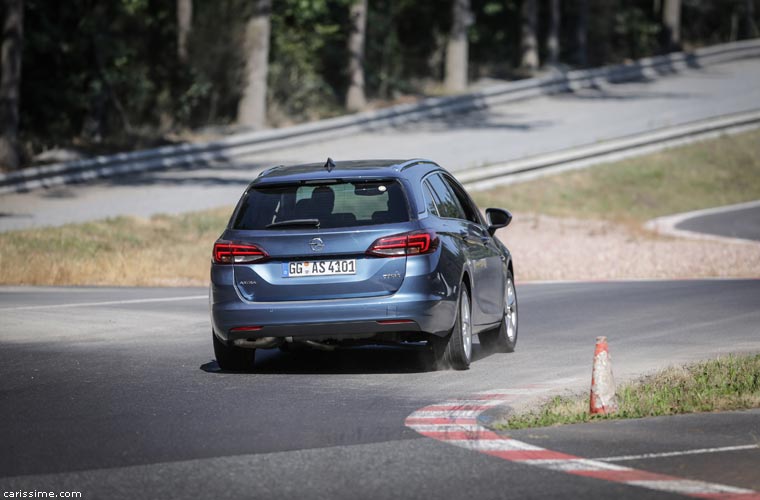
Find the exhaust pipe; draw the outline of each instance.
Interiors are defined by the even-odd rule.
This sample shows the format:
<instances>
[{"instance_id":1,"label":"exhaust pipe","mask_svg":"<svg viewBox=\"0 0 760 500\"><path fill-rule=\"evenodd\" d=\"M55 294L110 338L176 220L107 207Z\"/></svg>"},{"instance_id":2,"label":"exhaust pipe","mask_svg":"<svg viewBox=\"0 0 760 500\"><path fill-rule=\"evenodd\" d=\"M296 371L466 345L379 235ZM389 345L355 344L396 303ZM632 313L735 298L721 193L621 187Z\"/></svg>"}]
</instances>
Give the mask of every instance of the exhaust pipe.
<instances>
[{"instance_id":1,"label":"exhaust pipe","mask_svg":"<svg viewBox=\"0 0 760 500\"><path fill-rule=\"evenodd\" d=\"M292 337L287 337L283 338L279 337L264 337L256 339L237 339L232 342L237 347L252 349L267 349L277 347L284 343L284 342L296 344L300 343L308 346L312 348L324 351L334 351L337 346L316 341L310 340L296 340Z\"/></svg>"},{"instance_id":2,"label":"exhaust pipe","mask_svg":"<svg viewBox=\"0 0 760 500\"><path fill-rule=\"evenodd\" d=\"M264 337L257 339L237 339L232 342L237 347L253 349L260 348L264 349L276 347L283 342L283 338L269 337Z\"/></svg>"},{"instance_id":3,"label":"exhaust pipe","mask_svg":"<svg viewBox=\"0 0 760 500\"><path fill-rule=\"evenodd\" d=\"M311 340L298 340L291 336L284 338L285 342L292 344L300 344L307 345L315 349L326 351L333 351L336 349L336 345L327 344Z\"/></svg>"}]
</instances>

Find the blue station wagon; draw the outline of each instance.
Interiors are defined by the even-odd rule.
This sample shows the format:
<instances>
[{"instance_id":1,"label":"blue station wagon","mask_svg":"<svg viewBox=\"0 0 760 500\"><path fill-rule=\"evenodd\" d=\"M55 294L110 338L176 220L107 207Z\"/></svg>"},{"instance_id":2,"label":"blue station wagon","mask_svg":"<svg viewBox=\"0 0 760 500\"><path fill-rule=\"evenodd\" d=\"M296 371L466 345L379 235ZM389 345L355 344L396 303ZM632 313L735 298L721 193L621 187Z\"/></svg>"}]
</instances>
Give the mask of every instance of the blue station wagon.
<instances>
[{"instance_id":1,"label":"blue station wagon","mask_svg":"<svg viewBox=\"0 0 760 500\"><path fill-rule=\"evenodd\" d=\"M517 304L510 251L494 235L496 230L507 226L513 217L506 209L488 208L484 217L460 183L438 164L426 159L328 162L274 168L264 171L247 187L220 239L214 243L211 270L210 299L213 347L219 367L233 372L252 368L256 349L291 348L298 345L330 350L343 345L402 343L426 343L435 366L467 369L471 363L473 335L478 335L482 347L505 352L513 352L517 338Z\"/></svg>"}]
</instances>

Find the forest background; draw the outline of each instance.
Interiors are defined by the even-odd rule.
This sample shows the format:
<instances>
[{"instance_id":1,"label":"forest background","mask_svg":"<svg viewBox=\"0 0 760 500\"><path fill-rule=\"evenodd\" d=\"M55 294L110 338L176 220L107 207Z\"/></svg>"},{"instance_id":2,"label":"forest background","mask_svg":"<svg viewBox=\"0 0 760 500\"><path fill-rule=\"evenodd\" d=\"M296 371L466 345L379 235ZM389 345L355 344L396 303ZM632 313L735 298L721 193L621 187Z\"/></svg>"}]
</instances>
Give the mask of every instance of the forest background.
<instances>
[{"instance_id":1,"label":"forest background","mask_svg":"<svg viewBox=\"0 0 760 500\"><path fill-rule=\"evenodd\" d=\"M525 78L545 72L618 63L653 55L758 36L758 0L167 0L2 0L2 50L0 54L0 168L6 170L52 161L219 136L237 131L281 126L419 99L425 96L459 93L498 80Z\"/></svg>"}]
</instances>

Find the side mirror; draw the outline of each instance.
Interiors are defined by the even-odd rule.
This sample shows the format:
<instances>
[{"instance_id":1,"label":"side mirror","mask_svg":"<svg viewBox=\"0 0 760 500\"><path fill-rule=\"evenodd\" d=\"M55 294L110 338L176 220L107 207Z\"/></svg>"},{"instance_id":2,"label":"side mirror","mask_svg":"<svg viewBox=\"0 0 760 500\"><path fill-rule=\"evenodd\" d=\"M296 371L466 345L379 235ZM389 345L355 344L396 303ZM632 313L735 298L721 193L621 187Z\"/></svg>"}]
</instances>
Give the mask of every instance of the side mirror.
<instances>
[{"instance_id":1,"label":"side mirror","mask_svg":"<svg viewBox=\"0 0 760 500\"><path fill-rule=\"evenodd\" d=\"M486 211L486 217L488 225L488 232L492 237L496 230L507 226L511 223L512 215L509 211L497 208L488 208Z\"/></svg>"}]
</instances>

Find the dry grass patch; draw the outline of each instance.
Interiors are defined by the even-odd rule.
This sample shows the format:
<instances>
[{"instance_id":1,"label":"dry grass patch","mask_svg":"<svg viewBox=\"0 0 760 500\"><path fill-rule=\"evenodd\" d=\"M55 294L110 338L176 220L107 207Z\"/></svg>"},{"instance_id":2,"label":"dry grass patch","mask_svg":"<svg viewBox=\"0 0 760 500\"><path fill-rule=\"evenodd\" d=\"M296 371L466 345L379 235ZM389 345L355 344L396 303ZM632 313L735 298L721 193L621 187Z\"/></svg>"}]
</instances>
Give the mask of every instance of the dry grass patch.
<instances>
[{"instance_id":1,"label":"dry grass patch","mask_svg":"<svg viewBox=\"0 0 760 500\"><path fill-rule=\"evenodd\" d=\"M72 224L60 227L0 233L0 283L8 285L108 285L131 286L202 285L208 282L209 264L212 245L227 223L232 208L225 208L173 216L158 215L148 219L121 217L83 224Z\"/></svg>"},{"instance_id":2,"label":"dry grass patch","mask_svg":"<svg viewBox=\"0 0 760 500\"><path fill-rule=\"evenodd\" d=\"M510 210L539 213L565 217L589 218L640 223L655 217L694 210L760 199L760 130L756 130L667 150L654 154L547 177L513 185L503 186L475 194L476 199L481 206L504 206Z\"/></svg>"}]
</instances>

